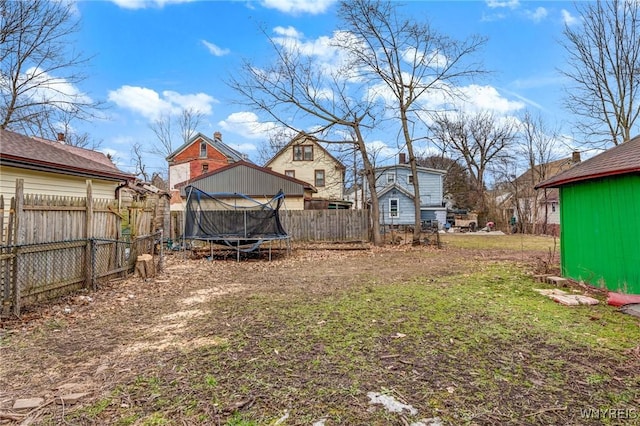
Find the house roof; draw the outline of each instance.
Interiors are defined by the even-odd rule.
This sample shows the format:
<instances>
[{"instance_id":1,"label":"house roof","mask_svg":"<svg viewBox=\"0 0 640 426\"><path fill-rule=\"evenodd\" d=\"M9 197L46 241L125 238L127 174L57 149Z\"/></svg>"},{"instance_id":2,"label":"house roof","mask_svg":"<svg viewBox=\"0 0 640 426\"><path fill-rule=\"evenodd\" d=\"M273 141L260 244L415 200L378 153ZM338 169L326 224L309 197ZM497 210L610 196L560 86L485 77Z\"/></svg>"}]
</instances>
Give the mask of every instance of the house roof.
<instances>
[{"instance_id":1,"label":"house roof","mask_svg":"<svg viewBox=\"0 0 640 426\"><path fill-rule=\"evenodd\" d=\"M405 168L409 170L412 168L409 164L393 164L395 165L384 166L378 167L374 169L374 172L382 172L398 168ZM416 166L416 170L425 172L430 173L445 175L447 172L444 170L434 169L420 166Z\"/></svg>"},{"instance_id":2,"label":"house roof","mask_svg":"<svg viewBox=\"0 0 640 426\"><path fill-rule=\"evenodd\" d=\"M640 135L634 138L580 163L569 169L537 185L535 189L553 187L559 187L567 184L611 176L634 173L640 173Z\"/></svg>"},{"instance_id":3,"label":"house roof","mask_svg":"<svg viewBox=\"0 0 640 426\"><path fill-rule=\"evenodd\" d=\"M378 192L378 197L382 197L386 194L390 192L392 190L396 190L401 193L403 194L412 200L415 198L413 194L406 189L401 186L395 183L388 185L383 188L379 191Z\"/></svg>"},{"instance_id":4,"label":"house roof","mask_svg":"<svg viewBox=\"0 0 640 426\"><path fill-rule=\"evenodd\" d=\"M237 161L246 160L244 155L238 151L223 143L221 139L211 138L199 132L192 136L189 140L165 158L170 162L179 154L194 143L197 139L201 138L202 139L215 149L233 161Z\"/></svg>"},{"instance_id":5,"label":"house roof","mask_svg":"<svg viewBox=\"0 0 640 426\"><path fill-rule=\"evenodd\" d=\"M95 151L35 137L30 137L6 130L0 129L0 163L4 165L28 169L99 178L116 181L134 179L133 175L120 170L102 153Z\"/></svg>"},{"instance_id":6,"label":"house roof","mask_svg":"<svg viewBox=\"0 0 640 426\"><path fill-rule=\"evenodd\" d=\"M265 167L269 167L272 162L277 158L291 146L297 143L302 139L306 139L313 142L317 146L321 149L324 154L333 161L335 162L340 169L347 170L343 163L336 158L327 150L319 143L317 138L313 136L301 131L288 143L277 152L265 165Z\"/></svg>"},{"instance_id":7,"label":"house roof","mask_svg":"<svg viewBox=\"0 0 640 426\"><path fill-rule=\"evenodd\" d=\"M190 185L196 184L211 177L224 175L237 168L247 168L258 173L250 176L244 175L249 180L242 181L242 176L234 176L227 181L219 183L224 187L213 192L238 192L251 196L272 195L265 192L274 192L274 195L278 190L286 188L273 188L269 191L268 185L278 183L285 181L298 186L315 193L317 190L314 186L306 182L276 172L267 168L258 166L252 163L242 160L240 160L194 178L187 181L176 184L176 189L180 189ZM266 174L276 179L270 182L266 179L256 179L254 178L261 173ZM230 184L235 187L229 188Z\"/></svg>"}]
</instances>

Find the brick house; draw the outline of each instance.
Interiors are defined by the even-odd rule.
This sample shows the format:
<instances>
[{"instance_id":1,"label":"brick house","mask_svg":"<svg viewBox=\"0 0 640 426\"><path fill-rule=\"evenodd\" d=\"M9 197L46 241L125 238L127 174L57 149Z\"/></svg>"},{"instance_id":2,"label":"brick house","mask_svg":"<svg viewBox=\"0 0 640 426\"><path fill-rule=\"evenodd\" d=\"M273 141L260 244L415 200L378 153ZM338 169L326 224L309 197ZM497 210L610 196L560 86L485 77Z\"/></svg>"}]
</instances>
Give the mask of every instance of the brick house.
<instances>
[{"instance_id":1,"label":"brick house","mask_svg":"<svg viewBox=\"0 0 640 426\"><path fill-rule=\"evenodd\" d=\"M179 189L176 189L176 185L188 181L215 170L226 166L232 163L243 160L247 161L246 156L235 150L222 142L222 136L220 132L215 132L212 139L201 133L197 133L184 144L166 158L169 164L169 189L171 193L171 210L183 210L183 205Z\"/></svg>"}]
</instances>

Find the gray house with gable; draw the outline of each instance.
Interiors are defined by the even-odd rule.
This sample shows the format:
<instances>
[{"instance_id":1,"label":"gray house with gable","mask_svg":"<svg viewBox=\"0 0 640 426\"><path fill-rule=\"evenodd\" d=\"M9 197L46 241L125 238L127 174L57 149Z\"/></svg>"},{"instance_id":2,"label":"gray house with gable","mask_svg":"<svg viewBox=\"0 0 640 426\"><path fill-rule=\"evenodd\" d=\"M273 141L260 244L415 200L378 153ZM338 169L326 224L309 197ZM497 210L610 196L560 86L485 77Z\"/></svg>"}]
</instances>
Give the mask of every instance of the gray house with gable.
<instances>
[{"instance_id":1,"label":"gray house with gable","mask_svg":"<svg viewBox=\"0 0 640 426\"><path fill-rule=\"evenodd\" d=\"M401 154L399 164L375 168L376 184L376 191L378 195L380 210L380 225L415 225L415 217L413 177L410 165L405 162L405 156ZM420 220L424 223L432 223L436 220L440 229L446 221L446 210L443 197L443 182L446 171L417 166L417 177L419 185L420 195L419 193L421 215Z\"/></svg>"}]
</instances>

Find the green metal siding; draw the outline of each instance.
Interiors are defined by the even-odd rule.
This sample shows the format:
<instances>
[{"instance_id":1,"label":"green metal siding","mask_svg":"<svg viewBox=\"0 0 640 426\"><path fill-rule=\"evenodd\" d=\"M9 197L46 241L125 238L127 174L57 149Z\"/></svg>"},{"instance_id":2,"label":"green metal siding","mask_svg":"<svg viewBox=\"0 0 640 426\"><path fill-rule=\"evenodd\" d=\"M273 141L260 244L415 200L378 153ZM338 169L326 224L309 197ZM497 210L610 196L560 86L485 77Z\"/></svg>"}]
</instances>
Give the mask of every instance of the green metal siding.
<instances>
[{"instance_id":1,"label":"green metal siding","mask_svg":"<svg viewBox=\"0 0 640 426\"><path fill-rule=\"evenodd\" d=\"M640 294L640 175L625 175L618 177L611 177L567 185L560 188L561 212L561 266L563 276L578 280L582 280L592 285L623 293Z\"/></svg>"}]
</instances>

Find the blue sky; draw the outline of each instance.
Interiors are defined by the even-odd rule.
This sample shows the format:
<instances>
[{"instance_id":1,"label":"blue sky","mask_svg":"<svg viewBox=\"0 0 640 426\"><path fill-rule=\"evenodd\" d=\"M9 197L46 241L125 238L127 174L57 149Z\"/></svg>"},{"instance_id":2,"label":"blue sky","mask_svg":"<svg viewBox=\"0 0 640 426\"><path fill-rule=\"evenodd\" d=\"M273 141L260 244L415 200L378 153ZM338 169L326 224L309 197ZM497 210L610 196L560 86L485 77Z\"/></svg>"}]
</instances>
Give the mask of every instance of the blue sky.
<instances>
[{"instance_id":1,"label":"blue sky","mask_svg":"<svg viewBox=\"0 0 640 426\"><path fill-rule=\"evenodd\" d=\"M92 98L106 101L105 118L79 127L102 142L100 150L114 154L121 169L131 171L131 145L140 141L148 150L156 140L148 125L162 113L176 113L185 108L196 108L204 114L204 121L197 130L208 135L220 130L224 141L259 163L258 147L267 140L263 129L270 127L251 111L233 101L238 97L224 82L238 69L243 58L258 64L269 61L271 50L259 28L262 24L270 34L296 34L299 43L319 51L328 51L327 41L337 27L335 15L337 4L331 0L186 1L182 0L137 0L81 1L76 3L81 30L77 35L76 46L86 54L93 56L87 79L79 88ZM402 6L406 13L429 21L440 33L460 39L476 34L488 37L488 42L477 56L491 73L467 87L470 103L506 115L516 115L525 108L562 127L568 141L562 146L568 152L571 148L571 119L561 106L563 80L557 70L564 66L565 53L559 44L565 24L579 25L572 2L550 1L542 2L488 0L484 1L409 1ZM162 158L150 154L145 158L149 171L164 171L167 165ZM388 146L388 155L391 159L398 151L397 143L384 135L376 135L375 143Z\"/></svg>"}]
</instances>

